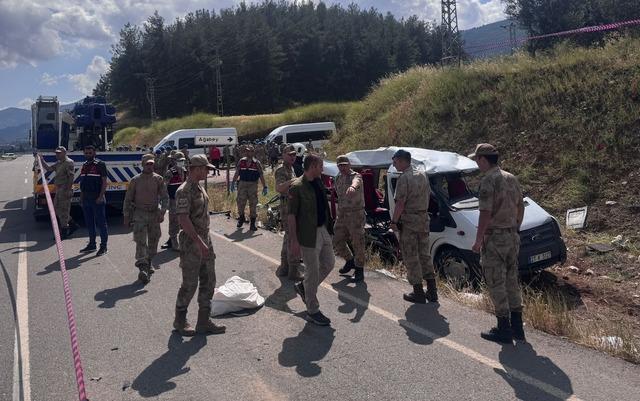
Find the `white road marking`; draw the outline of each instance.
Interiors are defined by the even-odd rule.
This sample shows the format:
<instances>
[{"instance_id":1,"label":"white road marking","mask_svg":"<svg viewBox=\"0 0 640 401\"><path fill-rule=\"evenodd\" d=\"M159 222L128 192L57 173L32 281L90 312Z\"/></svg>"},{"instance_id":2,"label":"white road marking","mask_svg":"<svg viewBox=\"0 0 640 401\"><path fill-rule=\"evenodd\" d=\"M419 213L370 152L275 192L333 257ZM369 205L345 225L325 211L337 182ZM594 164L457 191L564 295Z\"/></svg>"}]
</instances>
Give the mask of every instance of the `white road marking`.
<instances>
[{"instance_id":1,"label":"white road marking","mask_svg":"<svg viewBox=\"0 0 640 401\"><path fill-rule=\"evenodd\" d=\"M26 210L27 208L27 197L23 197L22 208L22 210Z\"/></svg>"},{"instance_id":2,"label":"white road marking","mask_svg":"<svg viewBox=\"0 0 640 401\"><path fill-rule=\"evenodd\" d=\"M28 183L28 179L26 177L24 181L25 183L26 185Z\"/></svg>"},{"instance_id":3,"label":"white road marking","mask_svg":"<svg viewBox=\"0 0 640 401\"><path fill-rule=\"evenodd\" d=\"M570 401L582 401L581 399L558 388L537 379L521 371L508 367L503 366L499 361L489 358L461 344L446 338L442 338L436 334L412 323L400 318L394 314L361 299L344 292L335 290L331 285L323 282L320 286L363 307L364 307L382 317L431 339L436 342L446 347L459 352L464 355L480 363L493 369L500 370L508 375L537 388L558 399ZM232 240L218 233L211 231L211 234L221 239L231 243L250 253L276 265L279 265L280 261L266 255L247 246Z\"/></svg>"},{"instance_id":4,"label":"white road marking","mask_svg":"<svg viewBox=\"0 0 640 401\"><path fill-rule=\"evenodd\" d=\"M17 318L16 331L15 335L16 339L14 351L14 368L13 401L31 401L29 352L28 299L28 280L26 242L26 233L20 234L17 283L16 290L16 312Z\"/></svg>"}]
</instances>

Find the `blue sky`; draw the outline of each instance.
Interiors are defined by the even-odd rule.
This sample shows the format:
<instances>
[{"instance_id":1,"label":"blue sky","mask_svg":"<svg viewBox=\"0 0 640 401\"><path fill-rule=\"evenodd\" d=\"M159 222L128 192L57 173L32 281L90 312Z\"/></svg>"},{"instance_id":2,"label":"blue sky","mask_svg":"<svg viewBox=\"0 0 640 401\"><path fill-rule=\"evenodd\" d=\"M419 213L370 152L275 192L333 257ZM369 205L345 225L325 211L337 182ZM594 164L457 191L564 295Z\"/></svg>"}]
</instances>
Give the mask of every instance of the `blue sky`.
<instances>
[{"instance_id":1,"label":"blue sky","mask_svg":"<svg viewBox=\"0 0 640 401\"><path fill-rule=\"evenodd\" d=\"M72 102L90 93L101 73L107 70L110 57L110 46L116 41L120 28L127 22L140 24L157 9L167 22L196 9L218 9L232 6L240 1L232 0L105 0L87 2L83 0L53 0L47 3L36 0L0 0L0 89L0 109L11 107L27 108L38 95L56 95L62 103ZM340 0L330 0L326 3L346 4L354 2L365 8L374 7L383 12L390 12L399 17L415 14L426 20L440 20L440 0L366 0L362 1ZM460 29L467 29L504 19L504 7L501 0L458 0L458 12Z\"/></svg>"}]
</instances>

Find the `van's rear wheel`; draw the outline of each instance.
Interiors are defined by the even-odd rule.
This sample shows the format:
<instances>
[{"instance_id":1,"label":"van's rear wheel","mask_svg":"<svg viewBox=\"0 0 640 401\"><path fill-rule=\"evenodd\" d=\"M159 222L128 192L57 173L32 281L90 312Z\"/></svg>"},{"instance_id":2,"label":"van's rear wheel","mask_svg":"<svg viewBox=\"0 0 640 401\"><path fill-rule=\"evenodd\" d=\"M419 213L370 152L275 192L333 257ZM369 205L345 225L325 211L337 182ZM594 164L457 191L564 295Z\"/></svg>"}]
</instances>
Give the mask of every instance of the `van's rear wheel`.
<instances>
[{"instance_id":1,"label":"van's rear wheel","mask_svg":"<svg viewBox=\"0 0 640 401\"><path fill-rule=\"evenodd\" d=\"M452 247L446 247L440 249L437 253L434 259L435 267L440 275L444 278L448 280L457 287L461 288L470 285L474 286L478 284L481 278L481 270L477 259L472 256L468 255L456 248Z\"/></svg>"}]
</instances>

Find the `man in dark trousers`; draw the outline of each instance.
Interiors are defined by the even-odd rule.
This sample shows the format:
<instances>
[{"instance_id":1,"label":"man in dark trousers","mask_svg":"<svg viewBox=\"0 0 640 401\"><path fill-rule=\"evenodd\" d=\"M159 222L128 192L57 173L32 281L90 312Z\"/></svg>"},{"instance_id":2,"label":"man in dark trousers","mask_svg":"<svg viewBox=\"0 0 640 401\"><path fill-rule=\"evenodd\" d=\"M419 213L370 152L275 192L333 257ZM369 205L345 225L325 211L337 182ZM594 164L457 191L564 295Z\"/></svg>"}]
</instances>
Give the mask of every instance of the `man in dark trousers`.
<instances>
[{"instance_id":1,"label":"man in dark trousers","mask_svg":"<svg viewBox=\"0 0 640 401\"><path fill-rule=\"evenodd\" d=\"M83 253L88 253L96 250L96 226L100 233L101 244L95 256L101 256L107 252L107 247L108 233L107 229L105 205L106 201L105 196L107 185L107 169L104 162L96 158L96 152L94 146L88 144L84 149L84 155L86 160L81 169L80 178L81 202L85 223L87 227L89 235L89 244L79 252Z\"/></svg>"}]
</instances>

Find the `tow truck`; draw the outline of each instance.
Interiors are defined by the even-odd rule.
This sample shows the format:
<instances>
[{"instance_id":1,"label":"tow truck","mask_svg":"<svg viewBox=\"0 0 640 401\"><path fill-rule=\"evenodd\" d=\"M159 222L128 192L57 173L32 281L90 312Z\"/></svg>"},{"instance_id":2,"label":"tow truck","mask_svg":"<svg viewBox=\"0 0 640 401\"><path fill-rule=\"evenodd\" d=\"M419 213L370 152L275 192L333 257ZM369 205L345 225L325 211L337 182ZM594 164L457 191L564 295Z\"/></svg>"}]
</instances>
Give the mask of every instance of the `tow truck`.
<instances>
[{"instance_id":1,"label":"tow truck","mask_svg":"<svg viewBox=\"0 0 640 401\"><path fill-rule=\"evenodd\" d=\"M56 163L55 150L58 146L64 146L67 150L67 156L73 160L75 167L72 204L78 205L80 201L79 179L81 167L85 160L83 150L86 145L93 145L97 153L97 158L105 162L107 170L106 206L121 210L129 181L142 170L140 163L143 152L129 151L113 151L111 147L116 120L116 108L108 103L104 97L96 96L89 96L78 102L69 110L61 111L58 99L54 96L40 96L32 106L32 124L30 132L30 139L33 151L42 154L45 161L50 165ZM43 184L48 185L51 192L55 197L54 177L56 172L45 172L46 183L42 182L37 160L34 160L33 173L33 190L34 216L37 220L44 219L48 214Z\"/></svg>"}]
</instances>

